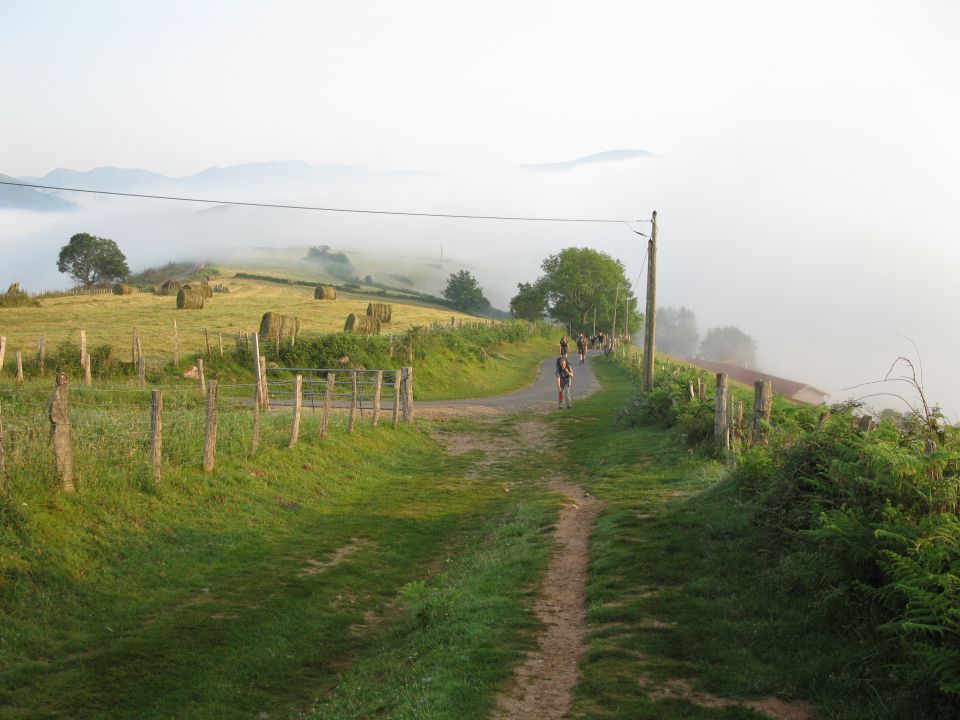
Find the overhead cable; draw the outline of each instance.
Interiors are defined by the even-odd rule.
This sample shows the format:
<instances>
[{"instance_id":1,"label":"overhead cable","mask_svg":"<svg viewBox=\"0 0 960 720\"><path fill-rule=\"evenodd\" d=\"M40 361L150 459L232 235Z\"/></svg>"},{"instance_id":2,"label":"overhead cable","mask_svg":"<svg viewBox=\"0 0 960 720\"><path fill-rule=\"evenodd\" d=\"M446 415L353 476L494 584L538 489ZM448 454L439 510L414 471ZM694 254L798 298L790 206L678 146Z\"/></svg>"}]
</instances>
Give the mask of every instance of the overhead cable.
<instances>
[{"instance_id":1,"label":"overhead cable","mask_svg":"<svg viewBox=\"0 0 960 720\"><path fill-rule=\"evenodd\" d=\"M100 195L221 205L225 205L341 213L396 216L508 221L627 224L629 228L629 223L650 222L650 220L632 220L593 218L574 218L461 214L367 209L343 208L222 200L100 190L33 184L0 180L0 185L14 186L34 189L84 193Z\"/></svg>"}]
</instances>

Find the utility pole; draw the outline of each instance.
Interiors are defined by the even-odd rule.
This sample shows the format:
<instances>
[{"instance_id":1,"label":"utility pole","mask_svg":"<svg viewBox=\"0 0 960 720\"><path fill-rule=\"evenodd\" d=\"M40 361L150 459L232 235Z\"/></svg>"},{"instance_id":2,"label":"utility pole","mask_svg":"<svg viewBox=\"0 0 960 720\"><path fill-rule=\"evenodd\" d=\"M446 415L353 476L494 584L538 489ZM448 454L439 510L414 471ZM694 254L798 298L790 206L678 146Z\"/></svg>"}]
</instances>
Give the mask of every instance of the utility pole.
<instances>
[{"instance_id":1,"label":"utility pole","mask_svg":"<svg viewBox=\"0 0 960 720\"><path fill-rule=\"evenodd\" d=\"M627 286L625 296L625 306L624 323L626 342L627 346L630 345L629 318L630 297L629 286Z\"/></svg>"},{"instance_id":2,"label":"utility pole","mask_svg":"<svg viewBox=\"0 0 960 720\"><path fill-rule=\"evenodd\" d=\"M653 387L655 348L656 316L656 246L658 229L657 224L657 214L655 210L652 214L652 229L648 243L647 266L648 271L646 305L644 343L643 353L644 367L643 389L649 392Z\"/></svg>"},{"instance_id":3,"label":"utility pole","mask_svg":"<svg viewBox=\"0 0 960 720\"><path fill-rule=\"evenodd\" d=\"M615 341L616 335L616 318L618 305L619 283L615 287L615 294L614 311L612 324L611 337L611 342Z\"/></svg>"}]
</instances>

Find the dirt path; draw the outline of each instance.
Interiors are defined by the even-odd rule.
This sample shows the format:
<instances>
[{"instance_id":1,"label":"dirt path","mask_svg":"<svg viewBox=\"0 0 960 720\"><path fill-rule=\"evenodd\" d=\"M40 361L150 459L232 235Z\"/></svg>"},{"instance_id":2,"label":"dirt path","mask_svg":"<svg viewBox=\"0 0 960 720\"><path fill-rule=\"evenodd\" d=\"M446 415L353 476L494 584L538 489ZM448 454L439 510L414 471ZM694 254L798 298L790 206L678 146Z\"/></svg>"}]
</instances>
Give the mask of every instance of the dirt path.
<instances>
[{"instance_id":1,"label":"dirt path","mask_svg":"<svg viewBox=\"0 0 960 720\"><path fill-rule=\"evenodd\" d=\"M514 671L514 677L499 695L493 717L497 720L549 720L563 717L570 708L578 675L578 662L586 647L586 586L589 557L589 542L598 514L604 505L578 486L561 477L540 479L543 489L564 495L553 533L554 548L534 608L535 616L543 626L536 647ZM551 429L543 420L531 419L520 424L515 436L468 435L438 431L437 436L454 456L482 450L484 458L476 462L473 472L482 473L493 465L508 462L531 448L555 447Z\"/></svg>"},{"instance_id":2,"label":"dirt path","mask_svg":"<svg viewBox=\"0 0 960 720\"><path fill-rule=\"evenodd\" d=\"M492 716L498 720L550 720L562 718L569 710L578 676L578 662L585 648L586 622L585 592L589 557L589 539L602 504L579 487L562 480L556 479L548 482L548 487L567 496L568 500L562 505L554 535L554 549L540 593L534 607L536 617L545 627L538 640L538 646L515 671L514 681L498 697L496 710Z\"/></svg>"}]
</instances>

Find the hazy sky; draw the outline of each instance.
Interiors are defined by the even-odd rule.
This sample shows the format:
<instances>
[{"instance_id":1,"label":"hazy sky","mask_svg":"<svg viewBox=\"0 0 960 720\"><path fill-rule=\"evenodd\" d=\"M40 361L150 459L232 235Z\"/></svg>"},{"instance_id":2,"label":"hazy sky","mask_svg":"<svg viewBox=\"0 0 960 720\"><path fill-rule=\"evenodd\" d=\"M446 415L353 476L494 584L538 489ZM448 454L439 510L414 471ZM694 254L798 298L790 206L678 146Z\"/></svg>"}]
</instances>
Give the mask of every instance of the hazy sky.
<instances>
[{"instance_id":1,"label":"hazy sky","mask_svg":"<svg viewBox=\"0 0 960 720\"><path fill-rule=\"evenodd\" d=\"M0 41L6 61L0 65L0 173L39 176L55 168L140 167L171 175L189 175L212 165L287 159L442 172L444 190L401 199L421 206L472 212L524 211L638 217L661 211L661 304L691 306L703 325L736 324L758 338L762 362L771 369L835 389L882 373L896 354L910 349L897 334L908 335L920 344L933 394L960 411L960 389L951 386L960 343L952 316L960 254L960 221L954 208L960 191L960 2L868 0L713 2L362 2L61 2L0 0ZM443 227L453 246L459 239L492 266L508 256L502 276L510 283L534 278L543 255L571 243L594 244L623 258L633 276L643 260L635 235L593 231L498 228ZM643 148L658 158L567 173L533 182L499 175L522 163L554 162L613 148ZM0 226L0 241L29 237L36 221L19 218Z\"/></svg>"}]
</instances>

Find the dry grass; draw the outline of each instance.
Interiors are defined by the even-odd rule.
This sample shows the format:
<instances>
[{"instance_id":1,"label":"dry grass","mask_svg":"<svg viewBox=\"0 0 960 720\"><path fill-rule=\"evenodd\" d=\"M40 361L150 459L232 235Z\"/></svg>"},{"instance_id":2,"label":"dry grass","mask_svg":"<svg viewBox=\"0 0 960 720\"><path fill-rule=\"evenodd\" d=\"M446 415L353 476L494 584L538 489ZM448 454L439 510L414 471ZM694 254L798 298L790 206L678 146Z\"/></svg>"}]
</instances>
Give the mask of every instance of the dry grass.
<instances>
[{"instance_id":1,"label":"dry grass","mask_svg":"<svg viewBox=\"0 0 960 720\"><path fill-rule=\"evenodd\" d=\"M48 349L65 340L79 341L79 329L86 329L89 348L107 343L121 349L128 348L132 326L137 328L147 360L151 362L172 357L173 321L177 321L181 354L200 350L204 347L203 329L224 333L224 341L240 330L255 333L265 310L297 316L301 321L301 336L342 331L344 317L349 313L365 316L370 297L340 292L337 300L318 303L313 298L313 288L257 281L224 278L223 283L231 292L207 300L203 309L189 313L177 310L171 297L144 293L120 296L110 295L77 296L45 299L40 308L0 308L0 334L7 337L8 358L21 347L29 357L34 353L39 337L44 335ZM402 332L414 325L427 325L436 321L449 322L451 317L470 319L467 315L444 309L394 303L391 331Z\"/></svg>"}]
</instances>

